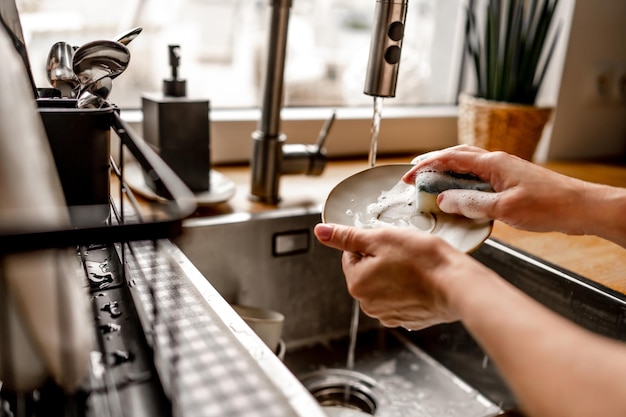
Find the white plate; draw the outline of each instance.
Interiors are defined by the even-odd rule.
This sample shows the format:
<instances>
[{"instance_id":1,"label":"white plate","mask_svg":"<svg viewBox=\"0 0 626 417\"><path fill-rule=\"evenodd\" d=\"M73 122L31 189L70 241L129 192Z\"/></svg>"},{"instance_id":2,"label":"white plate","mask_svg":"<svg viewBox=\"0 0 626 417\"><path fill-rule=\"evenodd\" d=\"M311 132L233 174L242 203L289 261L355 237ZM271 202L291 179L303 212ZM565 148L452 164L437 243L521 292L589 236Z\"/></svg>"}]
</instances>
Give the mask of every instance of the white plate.
<instances>
[{"instance_id":1,"label":"white plate","mask_svg":"<svg viewBox=\"0 0 626 417\"><path fill-rule=\"evenodd\" d=\"M424 214L416 213L416 193L415 186L401 182L401 178L413 165L409 164L380 165L365 170L346 178L329 193L322 212L322 222L361 227L391 226L390 221L398 220L395 224L404 227L427 232L440 237L457 249L464 252L470 252L478 248L491 233L493 222L489 220L474 220L461 216L444 213ZM384 193L393 189L401 193L401 197L393 207L392 220L379 216L381 197ZM384 216L391 211L382 211ZM378 206L379 210L371 210ZM379 219L386 220L381 223Z\"/></svg>"},{"instance_id":2,"label":"white plate","mask_svg":"<svg viewBox=\"0 0 626 417\"><path fill-rule=\"evenodd\" d=\"M236 184L226 176L215 170L210 170L210 191L198 192L194 193L198 205L210 205L224 202L230 199L234 194L236 190ZM131 162L125 164L124 171L124 177L126 182L131 189L145 198L156 201L165 201L165 199L157 194L147 185L140 166L137 162Z\"/></svg>"}]
</instances>

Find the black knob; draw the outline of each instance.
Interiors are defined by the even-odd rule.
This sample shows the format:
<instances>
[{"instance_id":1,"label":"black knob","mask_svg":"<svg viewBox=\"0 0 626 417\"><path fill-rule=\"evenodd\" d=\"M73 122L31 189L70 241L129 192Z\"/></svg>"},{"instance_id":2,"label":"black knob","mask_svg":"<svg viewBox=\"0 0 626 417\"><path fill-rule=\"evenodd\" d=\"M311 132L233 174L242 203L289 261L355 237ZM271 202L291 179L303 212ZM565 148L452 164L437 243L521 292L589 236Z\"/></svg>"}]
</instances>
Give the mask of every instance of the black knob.
<instances>
[{"instance_id":1,"label":"black knob","mask_svg":"<svg viewBox=\"0 0 626 417\"><path fill-rule=\"evenodd\" d=\"M385 50L384 58L386 62L393 65L398 63L400 61L401 49L400 47L394 45L389 47Z\"/></svg>"},{"instance_id":2,"label":"black knob","mask_svg":"<svg viewBox=\"0 0 626 417\"><path fill-rule=\"evenodd\" d=\"M402 40L404 33L404 24L401 22L397 21L390 24L387 31L389 38L395 41L399 41Z\"/></svg>"}]
</instances>

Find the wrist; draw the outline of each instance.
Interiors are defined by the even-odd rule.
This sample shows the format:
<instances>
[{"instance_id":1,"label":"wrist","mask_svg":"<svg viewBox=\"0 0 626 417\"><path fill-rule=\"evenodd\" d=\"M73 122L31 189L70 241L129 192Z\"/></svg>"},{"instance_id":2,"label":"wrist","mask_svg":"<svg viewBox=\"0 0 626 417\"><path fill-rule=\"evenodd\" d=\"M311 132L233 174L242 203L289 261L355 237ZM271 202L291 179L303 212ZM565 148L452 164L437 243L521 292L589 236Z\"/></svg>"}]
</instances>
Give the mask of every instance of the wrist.
<instances>
[{"instance_id":1,"label":"wrist","mask_svg":"<svg viewBox=\"0 0 626 417\"><path fill-rule=\"evenodd\" d=\"M453 318L464 322L482 308L475 308L480 305L485 306L489 305L489 297L493 296L495 289L501 279L495 272L481 264L472 258L463 254L462 256L454 259L443 273L438 281L439 285L439 290L446 302L448 311Z\"/></svg>"},{"instance_id":2,"label":"wrist","mask_svg":"<svg viewBox=\"0 0 626 417\"><path fill-rule=\"evenodd\" d=\"M596 184L588 184L585 193L585 213L584 218L580 219L584 224L583 228L584 234L595 235L611 241L620 245L626 247L626 222L622 221L623 216L626 211L626 189L622 188Z\"/></svg>"}]
</instances>

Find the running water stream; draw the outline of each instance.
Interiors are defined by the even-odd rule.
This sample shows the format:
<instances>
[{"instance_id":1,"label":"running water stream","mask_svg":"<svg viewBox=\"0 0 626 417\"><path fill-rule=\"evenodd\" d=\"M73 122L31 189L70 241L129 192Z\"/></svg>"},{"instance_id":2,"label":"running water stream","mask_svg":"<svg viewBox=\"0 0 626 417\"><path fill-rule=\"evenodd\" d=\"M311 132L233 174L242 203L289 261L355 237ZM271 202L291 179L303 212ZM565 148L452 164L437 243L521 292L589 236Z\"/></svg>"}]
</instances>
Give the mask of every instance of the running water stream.
<instances>
[{"instance_id":1,"label":"running water stream","mask_svg":"<svg viewBox=\"0 0 626 417\"><path fill-rule=\"evenodd\" d=\"M370 147L368 159L368 163L369 167L374 167L376 163L376 159L381 120L382 118L382 111L383 97L374 97L373 106L373 117L370 131L371 137ZM354 299L353 302L353 308L350 327L349 338L349 344L346 367L350 370L354 369L355 352L359 322L360 306L358 300ZM350 387L348 384L345 389L345 397L346 403L350 396Z\"/></svg>"},{"instance_id":2,"label":"running water stream","mask_svg":"<svg viewBox=\"0 0 626 417\"><path fill-rule=\"evenodd\" d=\"M377 151L379 132L380 134L380 128L382 117L383 97L374 97L373 106L373 114L372 123L370 131L371 138L369 154L368 159L368 163L370 167L375 166L376 162Z\"/></svg>"}]
</instances>

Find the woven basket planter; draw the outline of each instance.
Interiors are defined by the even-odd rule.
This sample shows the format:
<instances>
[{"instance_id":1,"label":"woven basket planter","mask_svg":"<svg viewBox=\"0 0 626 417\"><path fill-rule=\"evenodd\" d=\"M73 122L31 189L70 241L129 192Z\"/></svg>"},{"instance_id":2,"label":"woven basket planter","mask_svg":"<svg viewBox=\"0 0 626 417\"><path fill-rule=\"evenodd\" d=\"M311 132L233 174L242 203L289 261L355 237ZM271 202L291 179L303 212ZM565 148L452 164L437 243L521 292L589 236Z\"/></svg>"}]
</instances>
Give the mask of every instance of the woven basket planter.
<instances>
[{"instance_id":1,"label":"woven basket planter","mask_svg":"<svg viewBox=\"0 0 626 417\"><path fill-rule=\"evenodd\" d=\"M538 143L541 138L543 130L552 113L552 107L540 107L492 101L471 96L467 94L461 94L459 98L458 133L458 140L460 144L467 144L477 146L492 151L501 150L528 160L532 159Z\"/></svg>"}]
</instances>

